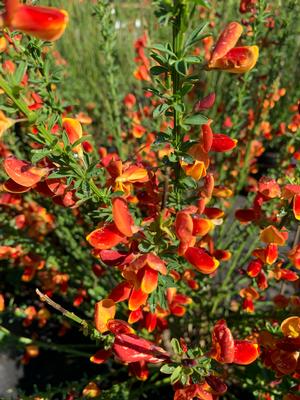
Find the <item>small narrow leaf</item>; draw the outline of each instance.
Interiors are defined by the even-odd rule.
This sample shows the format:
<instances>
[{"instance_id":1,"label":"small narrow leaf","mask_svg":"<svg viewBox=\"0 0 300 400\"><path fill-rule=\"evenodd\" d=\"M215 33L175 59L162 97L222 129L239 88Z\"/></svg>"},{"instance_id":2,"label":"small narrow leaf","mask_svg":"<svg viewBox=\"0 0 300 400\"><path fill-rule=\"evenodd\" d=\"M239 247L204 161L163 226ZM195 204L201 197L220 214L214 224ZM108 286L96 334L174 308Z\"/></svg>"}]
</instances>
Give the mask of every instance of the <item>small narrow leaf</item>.
<instances>
[{"instance_id":1,"label":"small narrow leaf","mask_svg":"<svg viewBox=\"0 0 300 400\"><path fill-rule=\"evenodd\" d=\"M201 114L196 114L188 117L184 120L184 124L193 125L202 125L206 123L207 123L208 119L207 117Z\"/></svg>"}]
</instances>

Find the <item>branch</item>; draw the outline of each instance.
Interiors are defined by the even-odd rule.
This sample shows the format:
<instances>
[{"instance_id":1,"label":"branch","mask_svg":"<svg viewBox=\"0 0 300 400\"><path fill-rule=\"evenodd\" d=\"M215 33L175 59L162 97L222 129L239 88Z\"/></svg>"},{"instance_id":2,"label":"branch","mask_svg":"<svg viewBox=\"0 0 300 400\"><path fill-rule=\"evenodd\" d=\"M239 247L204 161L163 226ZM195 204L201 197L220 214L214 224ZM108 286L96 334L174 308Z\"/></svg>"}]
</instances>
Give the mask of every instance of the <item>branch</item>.
<instances>
[{"instance_id":1,"label":"branch","mask_svg":"<svg viewBox=\"0 0 300 400\"><path fill-rule=\"evenodd\" d=\"M59 304L55 302L48 296L44 294L38 289L36 289L36 292L42 302L45 302L50 306L58 311L64 316L81 325L82 328L85 335L91 335L92 338L99 340L103 339L102 335L91 324L85 320L79 317L75 314L74 313L69 311L64 308Z\"/></svg>"}]
</instances>

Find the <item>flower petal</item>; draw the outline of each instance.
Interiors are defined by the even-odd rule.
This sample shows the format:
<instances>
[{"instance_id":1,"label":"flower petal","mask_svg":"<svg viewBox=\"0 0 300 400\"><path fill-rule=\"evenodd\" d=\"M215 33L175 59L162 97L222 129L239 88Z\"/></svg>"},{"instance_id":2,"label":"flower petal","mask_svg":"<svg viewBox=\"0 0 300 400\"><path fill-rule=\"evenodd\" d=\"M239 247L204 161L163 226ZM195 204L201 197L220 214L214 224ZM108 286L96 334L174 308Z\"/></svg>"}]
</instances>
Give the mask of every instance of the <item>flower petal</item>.
<instances>
[{"instance_id":1,"label":"flower petal","mask_svg":"<svg viewBox=\"0 0 300 400\"><path fill-rule=\"evenodd\" d=\"M296 219L300 221L300 194L296 194L294 197L293 202L293 212Z\"/></svg>"},{"instance_id":2,"label":"flower petal","mask_svg":"<svg viewBox=\"0 0 300 400\"><path fill-rule=\"evenodd\" d=\"M129 211L128 206L126 200L121 197L115 197L112 201L112 209L113 219L118 229L123 235L127 237L131 237L133 234L133 230L134 222L132 217Z\"/></svg>"},{"instance_id":3,"label":"flower petal","mask_svg":"<svg viewBox=\"0 0 300 400\"><path fill-rule=\"evenodd\" d=\"M129 299L128 306L129 310L132 311L138 310L137 309L141 306L146 304L148 298L148 294L144 292L140 289L136 290L137 289L133 288Z\"/></svg>"},{"instance_id":4,"label":"flower petal","mask_svg":"<svg viewBox=\"0 0 300 400\"><path fill-rule=\"evenodd\" d=\"M13 6L8 6L11 2L11 0L6 0L6 12L4 15L4 24L11 30L18 30L43 40L52 41L59 39L64 32L68 21L68 15L66 11L50 7L45 7L26 5L19 4L15 1L13 2Z\"/></svg>"},{"instance_id":5,"label":"flower petal","mask_svg":"<svg viewBox=\"0 0 300 400\"><path fill-rule=\"evenodd\" d=\"M236 22L230 22L226 27L221 34L218 40L212 53L211 59L209 64L214 64L216 60L220 59L224 56L235 46L243 31L243 26Z\"/></svg>"},{"instance_id":6,"label":"flower petal","mask_svg":"<svg viewBox=\"0 0 300 400\"><path fill-rule=\"evenodd\" d=\"M279 245L280 246L284 245L286 240L286 235L282 232L280 232L277 228L272 225L269 225L269 226L262 230L260 234L260 240L266 243L274 243Z\"/></svg>"},{"instance_id":7,"label":"flower petal","mask_svg":"<svg viewBox=\"0 0 300 400\"><path fill-rule=\"evenodd\" d=\"M300 337L300 317L296 316L291 316L283 321L280 328L284 336L293 338L297 338Z\"/></svg>"},{"instance_id":8,"label":"flower petal","mask_svg":"<svg viewBox=\"0 0 300 400\"><path fill-rule=\"evenodd\" d=\"M200 272L204 274L211 274L217 269L219 265L219 261L213 257L210 256L204 249L195 247L192 247L188 248L184 256L187 260L189 262Z\"/></svg>"},{"instance_id":9,"label":"flower petal","mask_svg":"<svg viewBox=\"0 0 300 400\"><path fill-rule=\"evenodd\" d=\"M233 363L241 365L247 365L255 361L259 356L259 348L258 344L249 342L250 341L242 340L235 340L234 343L234 356Z\"/></svg>"},{"instance_id":10,"label":"flower petal","mask_svg":"<svg viewBox=\"0 0 300 400\"><path fill-rule=\"evenodd\" d=\"M124 363L129 363L141 361L145 361L151 363L158 363L165 362L169 360L169 356L167 352L162 348L157 346L153 343L136 335L132 334L117 334L113 346L113 351L118 360Z\"/></svg>"},{"instance_id":11,"label":"flower petal","mask_svg":"<svg viewBox=\"0 0 300 400\"><path fill-rule=\"evenodd\" d=\"M227 325L225 320L219 320L215 325L213 329L212 336L212 344L211 357L217 361L221 363L232 363L234 358L234 353L235 349L234 340L231 332Z\"/></svg>"},{"instance_id":12,"label":"flower petal","mask_svg":"<svg viewBox=\"0 0 300 400\"><path fill-rule=\"evenodd\" d=\"M141 283L141 290L145 293L149 294L153 292L157 287L158 281L158 275L159 273L153 269L148 267L145 267Z\"/></svg>"},{"instance_id":13,"label":"flower petal","mask_svg":"<svg viewBox=\"0 0 300 400\"><path fill-rule=\"evenodd\" d=\"M208 69L217 69L232 73L244 73L249 71L256 65L259 55L259 48L256 46L246 46L242 47L237 47L230 50L224 57L220 58L213 63L209 63Z\"/></svg>"},{"instance_id":14,"label":"flower petal","mask_svg":"<svg viewBox=\"0 0 300 400\"><path fill-rule=\"evenodd\" d=\"M104 250L109 249L115 246L124 240L124 236L120 233L114 224L108 224L91 232L86 238L90 245L97 249Z\"/></svg>"},{"instance_id":15,"label":"flower petal","mask_svg":"<svg viewBox=\"0 0 300 400\"><path fill-rule=\"evenodd\" d=\"M124 281L126 282L122 282L115 287L114 288L111 292L109 296L109 299L111 299L116 303L121 302L128 299L129 298L132 286L128 282Z\"/></svg>"},{"instance_id":16,"label":"flower petal","mask_svg":"<svg viewBox=\"0 0 300 400\"><path fill-rule=\"evenodd\" d=\"M114 318L116 312L116 308L115 303L113 300L109 299L103 299L95 304L95 311L94 316L95 326L97 330L101 333L103 333L107 331L108 330L107 323L109 320Z\"/></svg>"},{"instance_id":17,"label":"flower petal","mask_svg":"<svg viewBox=\"0 0 300 400\"><path fill-rule=\"evenodd\" d=\"M229 151L236 147L237 143L237 139L233 139L226 135L222 134L214 134L213 136L213 140L210 151L220 152L224 152Z\"/></svg>"},{"instance_id":18,"label":"flower petal","mask_svg":"<svg viewBox=\"0 0 300 400\"><path fill-rule=\"evenodd\" d=\"M29 162L20 160L13 156L5 159L3 164L5 171L10 178L18 184L22 186L29 187L33 186L41 180L48 172L48 168L40 168L36 167Z\"/></svg>"},{"instance_id":19,"label":"flower petal","mask_svg":"<svg viewBox=\"0 0 300 400\"><path fill-rule=\"evenodd\" d=\"M94 355L90 357L90 361L96 364L101 364L105 362L110 356L112 353L113 352L109 349L110 350L100 349L102 350L98 350Z\"/></svg>"}]
</instances>

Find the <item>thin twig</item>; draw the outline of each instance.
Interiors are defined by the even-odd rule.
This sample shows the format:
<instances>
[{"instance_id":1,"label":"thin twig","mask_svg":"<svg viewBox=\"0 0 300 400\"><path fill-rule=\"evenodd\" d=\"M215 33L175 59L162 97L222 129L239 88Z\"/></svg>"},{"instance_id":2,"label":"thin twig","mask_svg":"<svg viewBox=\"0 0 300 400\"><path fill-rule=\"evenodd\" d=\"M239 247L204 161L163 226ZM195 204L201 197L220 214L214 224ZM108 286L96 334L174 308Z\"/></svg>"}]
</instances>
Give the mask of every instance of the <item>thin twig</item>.
<instances>
[{"instance_id":1,"label":"thin twig","mask_svg":"<svg viewBox=\"0 0 300 400\"><path fill-rule=\"evenodd\" d=\"M169 191L169 177L170 171L168 167L166 170L166 174L164 177L164 182L163 193L161 207L161 211L162 211L166 208L167 204L168 197Z\"/></svg>"},{"instance_id":2,"label":"thin twig","mask_svg":"<svg viewBox=\"0 0 300 400\"><path fill-rule=\"evenodd\" d=\"M39 297L41 301L45 302L53 308L60 312L61 313L66 317L81 325L82 326L87 329L89 326L88 322L82 319L76 315L72 312L69 311L64 308L59 304L55 302L48 296L44 294L38 289L36 289L36 292Z\"/></svg>"}]
</instances>

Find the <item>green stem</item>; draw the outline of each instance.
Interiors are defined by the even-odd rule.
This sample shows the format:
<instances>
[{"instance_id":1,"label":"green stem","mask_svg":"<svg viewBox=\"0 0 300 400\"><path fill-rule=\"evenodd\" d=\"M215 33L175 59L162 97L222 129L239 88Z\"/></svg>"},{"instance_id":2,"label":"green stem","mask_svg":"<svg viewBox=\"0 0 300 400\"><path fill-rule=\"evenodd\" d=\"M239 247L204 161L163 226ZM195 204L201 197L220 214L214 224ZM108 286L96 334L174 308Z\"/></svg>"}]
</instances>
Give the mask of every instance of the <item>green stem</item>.
<instances>
[{"instance_id":1,"label":"green stem","mask_svg":"<svg viewBox=\"0 0 300 400\"><path fill-rule=\"evenodd\" d=\"M88 358L92 354L85 352L81 351L71 348L66 347L65 345L61 345L34 340L30 338L21 336L18 336L14 334L6 328L2 326L0 326L0 332L4 334L4 335L8 337L12 337L14 339L23 347L25 347L29 345L33 345L49 350L70 354L76 356L84 357Z\"/></svg>"},{"instance_id":2,"label":"green stem","mask_svg":"<svg viewBox=\"0 0 300 400\"><path fill-rule=\"evenodd\" d=\"M2 89L7 95L15 104L19 109L27 118L30 122L34 122L36 119L36 114L29 109L27 105L22 99L18 98L14 95L12 90L10 86L4 78L0 75L0 86Z\"/></svg>"},{"instance_id":3,"label":"green stem","mask_svg":"<svg viewBox=\"0 0 300 400\"><path fill-rule=\"evenodd\" d=\"M180 0L174 0L174 8L178 10L175 20L173 24L173 51L179 59L181 57L183 40L184 33L182 29L182 21L183 15L185 8ZM173 69L172 76L173 92L173 96L175 101L176 101L181 87L180 76L174 67ZM180 116L177 110L174 108L174 128L173 130L175 138L175 143L177 147L180 142L180 136L181 132L180 127Z\"/></svg>"},{"instance_id":4,"label":"green stem","mask_svg":"<svg viewBox=\"0 0 300 400\"><path fill-rule=\"evenodd\" d=\"M173 3L174 9L176 14L173 22L172 31L173 52L175 53L178 59L180 59L182 55L183 51L183 45L185 29L183 21L186 17L186 13L187 9L185 5L182 0L174 0ZM174 124L173 131L173 142L175 149L180 149L181 144L182 140L181 129L180 122L181 124L181 114L178 110L174 108L173 113L173 120ZM182 83L179 74L174 67L172 73L173 100L175 104L183 101L180 97L181 87ZM180 197L178 184L180 179L181 167L178 160L175 167L175 176L174 191L177 195L176 197L178 201Z\"/></svg>"},{"instance_id":5,"label":"green stem","mask_svg":"<svg viewBox=\"0 0 300 400\"><path fill-rule=\"evenodd\" d=\"M101 339L101 336L99 332L85 320L79 317L75 314L74 313L69 311L64 308L59 304L55 302L48 296L44 294L38 289L36 289L36 292L38 296L39 296L41 301L45 302L52 307L58 311L65 317L80 325L82 325L81 326L85 333L93 335L96 339Z\"/></svg>"},{"instance_id":6,"label":"green stem","mask_svg":"<svg viewBox=\"0 0 300 400\"><path fill-rule=\"evenodd\" d=\"M101 191L96 185L93 179L91 178L89 182L90 187L91 189L95 194L95 195L101 199L103 199L103 195Z\"/></svg>"},{"instance_id":7,"label":"green stem","mask_svg":"<svg viewBox=\"0 0 300 400\"><path fill-rule=\"evenodd\" d=\"M211 310L211 314L212 316L215 312L219 304L223 297L225 291L226 287L229 282L239 260L239 258L243 250L247 244L248 243L243 242L242 243L235 254L235 259L233 260L231 265L227 272L226 276L221 286L218 290L221 293L216 297Z\"/></svg>"}]
</instances>

